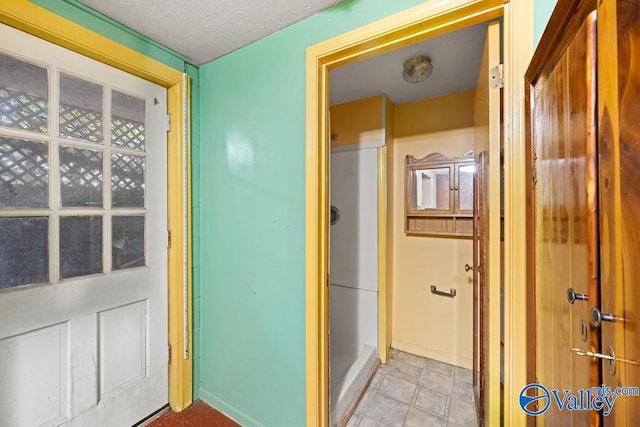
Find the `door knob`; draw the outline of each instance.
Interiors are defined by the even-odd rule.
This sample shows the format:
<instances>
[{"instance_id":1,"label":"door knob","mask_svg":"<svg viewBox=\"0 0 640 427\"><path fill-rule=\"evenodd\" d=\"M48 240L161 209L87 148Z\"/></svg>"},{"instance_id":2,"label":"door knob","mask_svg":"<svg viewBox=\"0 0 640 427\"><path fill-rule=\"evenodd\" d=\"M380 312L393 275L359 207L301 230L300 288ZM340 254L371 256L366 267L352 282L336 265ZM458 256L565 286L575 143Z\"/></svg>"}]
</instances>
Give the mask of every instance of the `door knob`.
<instances>
[{"instance_id":1,"label":"door knob","mask_svg":"<svg viewBox=\"0 0 640 427\"><path fill-rule=\"evenodd\" d=\"M588 301L590 297L586 294L581 294L577 293L571 288L570 287L567 291L567 299L570 304L572 304L577 300L581 300Z\"/></svg>"},{"instance_id":2,"label":"door knob","mask_svg":"<svg viewBox=\"0 0 640 427\"><path fill-rule=\"evenodd\" d=\"M593 326L598 327L601 325L602 321L613 322L615 321L615 317L611 314L609 314L601 313L600 309L595 306L591 308L591 321L593 325Z\"/></svg>"},{"instance_id":3,"label":"door knob","mask_svg":"<svg viewBox=\"0 0 640 427\"><path fill-rule=\"evenodd\" d=\"M465 264L465 271L468 272L475 269L473 268L475 267L470 266L469 264Z\"/></svg>"},{"instance_id":4,"label":"door knob","mask_svg":"<svg viewBox=\"0 0 640 427\"><path fill-rule=\"evenodd\" d=\"M614 350L611 346L608 346L607 353L603 354L587 350L583 350L578 348L571 348L570 351L575 354L579 356L583 356L592 357L599 359L607 360L609 364L609 374L614 375L616 371L616 362L619 362L636 366L640 366L640 362L633 360L626 359L617 357Z\"/></svg>"}]
</instances>

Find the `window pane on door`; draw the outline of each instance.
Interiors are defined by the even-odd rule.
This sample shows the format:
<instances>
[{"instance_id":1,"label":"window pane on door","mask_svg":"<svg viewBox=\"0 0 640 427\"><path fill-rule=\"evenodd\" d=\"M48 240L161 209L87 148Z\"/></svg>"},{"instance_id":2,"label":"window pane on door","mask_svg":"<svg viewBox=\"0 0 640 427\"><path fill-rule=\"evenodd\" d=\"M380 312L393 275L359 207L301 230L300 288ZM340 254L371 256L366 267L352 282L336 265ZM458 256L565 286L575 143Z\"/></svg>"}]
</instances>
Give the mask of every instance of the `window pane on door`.
<instances>
[{"instance_id":1,"label":"window pane on door","mask_svg":"<svg viewBox=\"0 0 640 427\"><path fill-rule=\"evenodd\" d=\"M62 206L67 207L102 207L102 162L103 156L102 152L91 150L68 147L60 147L60 173L61 195Z\"/></svg>"},{"instance_id":2,"label":"window pane on door","mask_svg":"<svg viewBox=\"0 0 640 427\"><path fill-rule=\"evenodd\" d=\"M27 207L48 207L48 147L46 143L4 137L0 137L0 207L22 208Z\"/></svg>"},{"instance_id":3,"label":"window pane on door","mask_svg":"<svg viewBox=\"0 0 640 427\"><path fill-rule=\"evenodd\" d=\"M100 85L67 75L61 73L60 78L60 112L59 135L62 137L74 138L97 143L103 143L103 125L102 121L103 113L103 89Z\"/></svg>"},{"instance_id":4,"label":"window pane on door","mask_svg":"<svg viewBox=\"0 0 640 427\"><path fill-rule=\"evenodd\" d=\"M67 278L98 273L102 272L102 216L87 216L83 217L60 217L60 272L61 278Z\"/></svg>"},{"instance_id":5,"label":"window pane on door","mask_svg":"<svg viewBox=\"0 0 640 427\"><path fill-rule=\"evenodd\" d=\"M20 218L0 218L0 289L36 283L48 282L48 217L22 217Z\"/></svg>"},{"instance_id":6,"label":"window pane on door","mask_svg":"<svg viewBox=\"0 0 640 427\"><path fill-rule=\"evenodd\" d=\"M145 151L145 100L113 90L112 93L112 117L111 121L112 141L112 145L119 147Z\"/></svg>"},{"instance_id":7,"label":"window pane on door","mask_svg":"<svg viewBox=\"0 0 640 427\"><path fill-rule=\"evenodd\" d=\"M111 158L112 166L112 207L144 207L145 185L145 159L141 157L122 154L112 154Z\"/></svg>"},{"instance_id":8,"label":"window pane on door","mask_svg":"<svg viewBox=\"0 0 640 427\"><path fill-rule=\"evenodd\" d=\"M144 250L145 246L145 218L142 216L114 216L112 219L112 250L113 270L118 270L145 265L145 254Z\"/></svg>"},{"instance_id":9,"label":"window pane on door","mask_svg":"<svg viewBox=\"0 0 640 427\"><path fill-rule=\"evenodd\" d=\"M0 53L0 125L20 129L44 133L48 133L48 74L47 69L34 65Z\"/></svg>"}]
</instances>

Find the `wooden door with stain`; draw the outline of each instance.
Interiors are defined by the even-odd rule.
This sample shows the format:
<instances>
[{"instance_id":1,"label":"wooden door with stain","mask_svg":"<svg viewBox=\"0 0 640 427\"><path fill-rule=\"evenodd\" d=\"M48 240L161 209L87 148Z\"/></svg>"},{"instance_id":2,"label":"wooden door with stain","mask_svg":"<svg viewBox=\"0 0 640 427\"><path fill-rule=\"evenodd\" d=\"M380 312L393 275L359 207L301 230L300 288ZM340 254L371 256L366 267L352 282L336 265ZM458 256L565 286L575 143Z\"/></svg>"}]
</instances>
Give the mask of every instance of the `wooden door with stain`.
<instances>
[{"instance_id":1,"label":"wooden door with stain","mask_svg":"<svg viewBox=\"0 0 640 427\"><path fill-rule=\"evenodd\" d=\"M473 319L474 317L473 378L474 397L476 404L477 420L485 420L485 404L479 404L485 402L486 389L487 355L488 348L486 341L488 337L487 318L487 304L488 296L486 268L488 253L488 207L489 203L487 191L488 171L488 163L487 152L483 151L477 156L474 180L474 268L473 276L474 288Z\"/></svg>"},{"instance_id":2,"label":"wooden door with stain","mask_svg":"<svg viewBox=\"0 0 640 427\"><path fill-rule=\"evenodd\" d=\"M604 0L598 4L599 21L598 34L599 59L598 64L598 89L600 204L602 266L601 295L601 305L594 304L594 311L598 311L603 319L607 319L606 313L612 315L613 321L601 321L602 353L616 355L617 362L602 361L603 383L613 389L618 386L640 387L640 309L640 285L640 201L640 67L640 3L636 1ZM622 426L637 425L640 415L640 397L621 396L616 399L614 408L610 415L603 418L605 426Z\"/></svg>"},{"instance_id":3,"label":"wooden door with stain","mask_svg":"<svg viewBox=\"0 0 640 427\"><path fill-rule=\"evenodd\" d=\"M492 409L499 406L500 398L500 324L501 248L501 182L500 178L501 160L501 85L492 82L492 72L500 63L500 22L490 22L488 26L477 83L474 111L474 141L475 161L474 184L474 373L473 381L475 401L479 425L494 425L500 422L500 411Z\"/></svg>"},{"instance_id":4,"label":"wooden door with stain","mask_svg":"<svg viewBox=\"0 0 640 427\"><path fill-rule=\"evenodd\" d=\"M599 383L598 361L572 354L571 349L599 351L599 340L595 328L590 325L590 305L598 299L598 234L596 190L596 135L595 122L596 100L595 73L596 49L596 13L584 7L566 22L565 30L543 40L527 73L527 80L530 84L529 106L532 189L530 193L530 234L529 255L531 259L529 277L531 316L535 331L530 337L534 343L534 366L529 368L534 380L548 389L570 390L576 393ZM599 414L594 411L577 411L561 410L550 401L549 409L537 417L537 425L580 426L599 423Z\"/></svg>"}]
</instances>

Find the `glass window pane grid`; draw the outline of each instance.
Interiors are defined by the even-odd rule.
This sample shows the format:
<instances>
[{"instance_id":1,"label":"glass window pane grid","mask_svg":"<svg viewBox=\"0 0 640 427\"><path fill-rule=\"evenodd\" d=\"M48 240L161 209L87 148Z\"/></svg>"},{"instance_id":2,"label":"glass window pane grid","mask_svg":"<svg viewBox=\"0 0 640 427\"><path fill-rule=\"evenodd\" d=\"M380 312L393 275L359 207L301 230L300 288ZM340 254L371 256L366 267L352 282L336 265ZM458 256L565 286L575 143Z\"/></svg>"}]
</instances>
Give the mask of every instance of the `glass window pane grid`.
<instances>
[{"instance_id":1,"label":"glass window pane grid","mask_svg":"<svg viewBox=\"0 0 640 427\"><path fill-rule=\"evenodd\" d=\"M113 271L142 266L146 266L146 216L131 215L127 216L112 216L112 267Z\"/></svg>"},{"instance_id":2,"label":"glass window pane grid","mask_svg":"<svg viewBox=\"0 0 640 427\"><path fill-rule=\"evenodd\" d=\"M64 279L101 273L103 272L103 216L64 216L59 218L60 224L60 278Z\"/></svg>"},{"instance_id":3,"label":"glass window pane grid","mask_svg":"<svg viewBox=\"0 0 640 427\"><path fill-rule=\"evenodd\" d=\"M31 208L48 207L49 179L49 152L47 143L35 140L4 137L0 135L0 208Z\"/></svg>"},{"instance_id":4,"label":"glass window pane grid","mask_svg":"<svg viewBox=\"0 0 640 427\"><path fill-rule=\"evenodd\" d=\"M48 123L49 111L49 94L47 89L49 85L49 71L46 65L34 63L9 53L0 53L0 126L43 134L47 134L49 129Z\"/></svg>"},{"instance_id":5,"label":"glass window pane grid","mask_svg":"<svg viewBox=\"0 0 640 427\"><path fill-rule=\"evenodd\" d=\"M62 137L88 141L102 145L104 144L104 127L105 89L104 84L90 81L83 77L78 77L61 71L58 78L59 100L59 110L58 114L59 126L58 135Z\"/></svg>"},{"instance_id":6,"label":"glass window pane grid","mask_svg":"<svg viewBox=\"0 0 640 427\"><path fill-rule=\"evenodd\" d=\"M145 139L146 103L145 99L125 93L116 89L112 89L110 93L111 97L111 137L110 139L112 147L119 147L142 152L146 151Z\"/></svg>"},{"instance_id":7,"label":"glass window pane grid","mask_svg":"<svg viewBox=\"0 0 640 427\"><path fill-rule=\"evenodd\" d=\"M60 146L59 153L59 177L61 196L61 204L65 207L103 207L103 197L102 193L103 185L103 152L98 150L91 150L65 146Z\"/></svg>"},{"instance_id":8,"label":"glass window pane grid","mask_svg":"<svg viewBox=\"0 0 640 427\"><path fill-rule=\"evenodd\" d=\"M0 289L12 288L34 284L44 283L49 280L49 253L48 241L49 237L48 228L49 217L44 216L36 216L32 217L8 217L0 218Z\"/></svg>"},{"instance_id":9,"label":"glass window pane grid","mask_svg":"<svg viewBox=\"0 0 640 427\"><path fill-rule=\"evenodd\" d=\"M63 125L56 120L60 115L60 111L66 109L67 105L59 102L59 87L53 87L48 90L47 98L51 107L48 117L54 117L50 123L40 123L41 128L33 130L17 128L7 128L2 132L18 139L35 139L49 145L49 167L54 169L49 171L49 206L20 209L4 208L0 209L0 218L15 216L33 217L44 216L48 218L49 227L48 240L49 250L54 246L59 249L59 222L61 218L76 215L99 216L103 218L103 228L111 221L111 213L117 215L140 216L146 220L146 202L134 207L114 206L110 209L111 201L111 191L103 191L104 208L80 207L65 207L61 205L59 183L59 148L63 146L89 149L103 153L103 182L111 182L111 162L104 159L111 159L111 153L139 158L138 170L142 164L146 166L147 155L144 136L144 124L112 115L119 123L130 131L134 138L133 143L115 145L111 134L112 126L104 127L111 124L111 114L103 114L101 123L96 125L93 129L103 128L103 140L106 144L101 143L97 144L91 140L76 139L63 136L51 136L52 134L58 135ZM60 254L56 249L56 253L50 251L47 263L50 283L60 283ZM108 274L112 268L111 252L104 249L111 247L111 230L103 229L103 271ZM110 102L111 88L107 85L102 83L105 98L103 102L105 110L111 113ZM55 67L49 70L49 82L59 82L59 75ZM136 174L143 177L140 187L143 187L146 181L146 168ZM35 106L43 105L43 98L34 98ZM146 260L146 244L141 249ZM44 130L49 133L36 133ZM54 241L52 233L57 234ZM86 117L82 122L87 123Z\"/></svg>"},{"instance_id":10,"label":"glass window pane grid","mask_svg":"<svg viewBox=\"0 0 640 427\"><path fill-rule=\"evenodd\" d=\"M17 129L48 134L48 107L46 99L32 95L23 92L13 91L7 88L0 87L0 125Z\"/></svg>"},{"instance_id":11,"label":"glass window pane grid","mask_svg":"<svg viewBox=\"0 0 640 427\"><path fill-rule=\"evenodd\" d=\"M145 202L146 161L145 157L118 153L112 153L111 158L111 169L112 207L145 207Z\"/></svg>"}]
</instances>

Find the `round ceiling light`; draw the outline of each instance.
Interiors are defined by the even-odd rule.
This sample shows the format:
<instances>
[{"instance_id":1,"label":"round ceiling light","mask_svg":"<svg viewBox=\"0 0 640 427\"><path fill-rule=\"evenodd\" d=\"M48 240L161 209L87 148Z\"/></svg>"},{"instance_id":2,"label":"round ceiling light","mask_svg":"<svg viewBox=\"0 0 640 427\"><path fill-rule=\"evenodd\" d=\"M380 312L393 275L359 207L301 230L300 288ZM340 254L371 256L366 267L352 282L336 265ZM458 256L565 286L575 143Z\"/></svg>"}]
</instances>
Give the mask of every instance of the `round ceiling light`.
<instances>
[{"instance_id":1,"label":"round ceiling light","mask_svg":"<svg viewBox=\"0 0 640 427\"><path fill-rule=\"evenodd\" d=\"M423 56L416 56L405 60L403 67L403 77L406 82L413 83L418 83L427 79L431 74L433 70L433 66L429 57Z\"/></svg>"}]
</instances>

